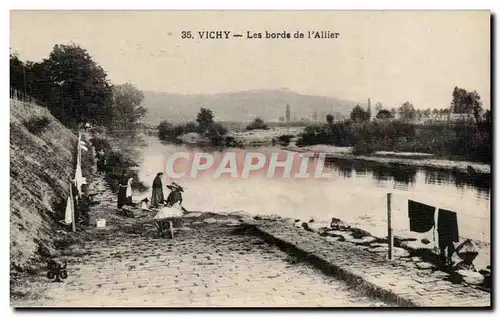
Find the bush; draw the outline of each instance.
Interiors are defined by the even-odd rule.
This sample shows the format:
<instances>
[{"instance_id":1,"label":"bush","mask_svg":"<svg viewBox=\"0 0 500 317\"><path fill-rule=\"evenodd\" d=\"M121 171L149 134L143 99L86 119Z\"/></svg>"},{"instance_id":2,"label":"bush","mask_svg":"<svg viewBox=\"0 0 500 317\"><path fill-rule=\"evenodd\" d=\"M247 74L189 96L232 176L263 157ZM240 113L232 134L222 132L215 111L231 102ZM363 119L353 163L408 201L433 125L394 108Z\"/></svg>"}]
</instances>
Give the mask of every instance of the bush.
<instances>
[{"instance_id":1,"label":"bush","mask_svg":"<svg viewBox=\"0 0 500 317\"><path fill-rule=\"evenodd\" d=\"M246 127L246 130L268 130L269 128L260 117L257 117L253 122Z\"/></svg>"},{"instance_id":2,"label":"bush","mask_svg":"<svg viewBox=\"0 0 500 317\"><path fill-rule=\"evenodd\" d=\"M45 131L45 130L50 124L50 119L47 117L36 117L38 118L33 118L29 120L24 120L23 125L27 128L29 132L35 135L38 135Z\"/></svg>"},{"instance_id":3,"label":"bush","mask_svg":"<svg viewBox=\"0 0 500 317\"><path fill-rule=\"evenodd\" d=\"M215 123L209 127L207 132L205 136L209 138L211 144L217 146L224 145L226 144L226 140L225 136L228 132L227 128L223 125L218 123Z\"/></svg>"},{"instance_id":4,"label":"bush","mask_svg":"<svg viewBox=\"0 0 500 317\"><path fill-rule=\"evenodd\" d=\"M146 191L150 188L139 179L138 172L134 168L138 166L133 160L117 150L108 149L105 153L105 165L104 167L105 179L108 183L113 191L117 192L119 187L119 183L124 174L128 178L133 177L132 188L140 192Z\"/></svg>"},{"instance_id":5,"label":"bush","mask_svg":"<svg viewBox=\"0 0 500 317\"><path fill-rule=\"evenodd\" d=\"M277 138L276 142L281 146L285 146L284 147L288 146L291 140L294 136L295 135L287 134L285 135L281 135Z\"/></svg>"},{"instance_id":6,"label":"bush","mask_svg":"<svg viewBox=\"0 0 500 317\"><path fill-rule=\"evenodd\" d=\"M105 151L111 149L111 145L109 143L107 139L95 136L96 137L91 138L90 141L93 147L95 148L96 152L98 152L102 150Z\"/></svg>"},{"instance_id":7,"label":"bush","mask_svg":"<svg viewBox=\"0 0 500 317\"><path fill-rule=\"evenodd\" d=\"M321 144L340 146L353 146L353 154L368 154L377 151L415 152L424 152L455 159L465 159L490 163L492 155L491 148L491 122L486 121L478 123L465 122L449 123L436 123L421 125L394 120L392 121L380 121L359 123L347 121L330 124L316 124L307 126L297 142L298 146Z\"/></svg>"},{"instance_id":8,"label":"bush","mask_svg":"<svg viewBox=\"0 0 500 317\"><path fill-rule=\"evenodd\" d=\"M190 122L183 124L175 125L166 121L164 121L159 124L158 128L159 138L162 140L168 140L172 141L177 139L181 135L193 132L199 133L200 129L198 125L194 122Z\"/></svg>"}]
</instances>

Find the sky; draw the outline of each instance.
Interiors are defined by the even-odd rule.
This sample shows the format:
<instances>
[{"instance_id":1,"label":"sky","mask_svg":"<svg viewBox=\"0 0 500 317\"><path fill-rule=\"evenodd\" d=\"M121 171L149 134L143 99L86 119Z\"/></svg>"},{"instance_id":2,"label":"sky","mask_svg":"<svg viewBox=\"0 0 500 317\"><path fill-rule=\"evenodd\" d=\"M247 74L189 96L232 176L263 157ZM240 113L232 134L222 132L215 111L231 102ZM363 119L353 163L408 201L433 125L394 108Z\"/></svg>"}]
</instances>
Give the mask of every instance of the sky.
<instances>
[{"instance_id":1,"label":"sky","mask_svg":"<svg viewBox=\"0 0 500 317\"><path fill-rule=\"evenodd\" d=\"M10 45L23 60L39 61L48 56L54 45L73 42L84 47L105 70L113 84L131 83L139 89L184 94L207 94L245 90L285 88L303 94L327 96L348 100L365 102L368 98L387 107L393 107L410 100L417 109L449 107L454 86L478 91L486 108L490 108L490 14L486 11L245 11L11 11ZM246 39L247 32L303 32L307 38L307 31L339 32L337 39ZM181 38L181 31L191 31L194 36L198 36L198 31L220 30L243 34L243 38L203 40Z\"/></svg>"}]
</instances>

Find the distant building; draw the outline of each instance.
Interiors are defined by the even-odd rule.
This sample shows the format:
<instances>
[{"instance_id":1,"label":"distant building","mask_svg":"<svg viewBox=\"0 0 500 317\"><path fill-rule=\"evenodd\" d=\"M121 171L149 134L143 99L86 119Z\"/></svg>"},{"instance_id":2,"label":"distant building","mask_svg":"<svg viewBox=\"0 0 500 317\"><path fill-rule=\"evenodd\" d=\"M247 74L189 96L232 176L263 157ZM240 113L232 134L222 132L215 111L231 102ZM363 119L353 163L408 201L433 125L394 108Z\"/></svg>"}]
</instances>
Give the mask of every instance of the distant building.
<instances>
[{"instance_id":1,"label":"distant building","mask_svg":"<svg viewBox=\"0 0 500 317\"><path fill-rule=\"evenodd\" d=\"M371 104L370 98L368 98L368 106L367 108L368 116L370 119L370 120L372 119Z\"/></svg>"},{"instance_id":2,"label":"distant building","mask_svg":"<svg viewBox=\"0 0 500 317\"><path fill-rule=\"evenodd\" d=\"M286 106L285 114L286 122L290 122L291 121L291 117L289 116L291 116L290 107L288 103Z\"/></svg>"},{"instance_id":3,"label":"distant building","mask_svg":"<svg viewBox=\"0 0 500 317\"><path fill-rule=\"evenodd\" d=\"M450 116L450 120L453 121L460 121L467 120L471 118L470 114L466 113L451 113Z\"/></svg>"}]
</instances>

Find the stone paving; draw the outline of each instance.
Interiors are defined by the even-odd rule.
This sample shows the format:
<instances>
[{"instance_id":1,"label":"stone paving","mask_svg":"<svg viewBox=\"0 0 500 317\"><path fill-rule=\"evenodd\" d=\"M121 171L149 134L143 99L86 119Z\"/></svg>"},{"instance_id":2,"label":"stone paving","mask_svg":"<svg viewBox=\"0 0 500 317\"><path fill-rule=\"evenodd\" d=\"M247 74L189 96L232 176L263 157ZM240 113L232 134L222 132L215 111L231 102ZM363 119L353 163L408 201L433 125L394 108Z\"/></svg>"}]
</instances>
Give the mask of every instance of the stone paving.
<instances>
[{"instance_id":1,"label":"stone paving","mask_svg":"<svg viewBox=\"0 0 500 317\"><path fill-rule=\"evenodd\" d=\"M17 307L35 306L56 307L264 307L313 307L317 306L340 307L372 307L389 306L383 302L366 297L333 278L324 275L306 263L297 263L295 258L253 235L234 233L235 227L218 224L195 223L178 233L174 240L157 238L151 224L139 224L126 230L97 233L83 244L74 245L64 251L61 258L68 262L69 277L62 283L43 282L37 285L43 297L35 301L22 301L12 304Z\"/></svg>"},{"instance_id":2,"label":"stone paving","mask_svg":"<svg viewBox=\"0 0 500 317\"><path fill-rule=\"evenodd\" d=\"M329 263L331 267L347 276L369 284L377 292L382 292L395 299L404 306L418 306L429 307L433 306L446 307L491 307L491 294L477 289L460 284L453 284L449 281L444 280L442 272L437 271L431 274L417 270L409 258L396 258L392 261L388 261L384 254L369 252L367 247L354 245L326 239L314 233L293 226L285 222L276 221L258 225L259 231L289 246L294 245L299 250L311 255L318 261L324 263Z\"/></svg>"}]
</instances>

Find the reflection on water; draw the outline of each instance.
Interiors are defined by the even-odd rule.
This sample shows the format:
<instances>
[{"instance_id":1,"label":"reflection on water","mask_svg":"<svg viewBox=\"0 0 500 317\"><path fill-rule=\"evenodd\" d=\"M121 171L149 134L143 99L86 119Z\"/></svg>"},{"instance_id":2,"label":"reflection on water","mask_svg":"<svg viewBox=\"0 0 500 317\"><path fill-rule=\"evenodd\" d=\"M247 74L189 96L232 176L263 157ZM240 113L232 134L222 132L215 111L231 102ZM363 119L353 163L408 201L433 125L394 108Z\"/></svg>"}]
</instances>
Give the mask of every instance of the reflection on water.
<instances>
[{"instance_id":1,"label":"reflection on water","mask_svg":"<svg viewBox=\"0 0 500 317\"><path fill-rule=\"evenodd\" d=\"M341 160L328 160L325 165L335 177L322 181L313 179L301 180L292 179L251 177L247 179L215 179L211 177L200 177L177 180L186 190L184 194L185 208L191 211L214 211L218 212L242 210L251 214L275 214L307 220L311 218L328 221L333 217L342 219L370 232L377 236L385 236L387 232L386 223L387 193L392 193L392 223L396 234L407 234L409 230L407 203L409 198L438 207L456 211L459 216L459 235L483 241L489 241L490 213L490 197L491 177L482 175L466 175L454 172L368 162ZM146 184L151 185L156 173L165 169L167 159L175 153L186 151L189 146L166 144L153 137L146 137L147 146L140 148L139 176ZM258 148L255 152L279 152L279 148ZM168 183L173 180L165 177L164 182ZM148 196L152 193L148 192L140 195ZM210 152L206 149L199 151ZM217 156L223 155L219 151Z\"/></svg>"},{"instance_id":2,"label":"reflection on water","mask_svg":"<svg viewBox=\"0 0 500 317\"><path fill-rule=\"evenodd\" d=\"M478 197L489 198L491 187L491 175L481 174L470 175L454 171L440 170L429 168L420 168L411 166L395 164L386 164L374 162L365 162L340 159L329 159L326 164L330 170L346 178L358 177L363 178L370 176L374 179L376 187L386 187L386 182L393 182L396 189L409 190L415 184L417 179L422 178L424 179L425 184L449 185L453 185L461 189L473 189L477 191Z\"/></svg>"}]
</instances>

